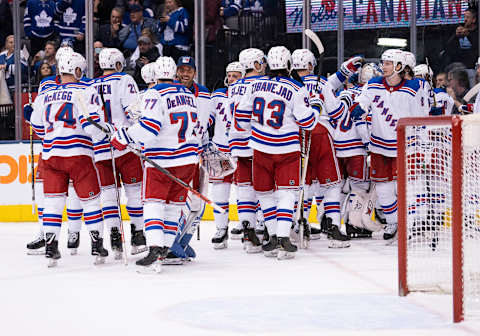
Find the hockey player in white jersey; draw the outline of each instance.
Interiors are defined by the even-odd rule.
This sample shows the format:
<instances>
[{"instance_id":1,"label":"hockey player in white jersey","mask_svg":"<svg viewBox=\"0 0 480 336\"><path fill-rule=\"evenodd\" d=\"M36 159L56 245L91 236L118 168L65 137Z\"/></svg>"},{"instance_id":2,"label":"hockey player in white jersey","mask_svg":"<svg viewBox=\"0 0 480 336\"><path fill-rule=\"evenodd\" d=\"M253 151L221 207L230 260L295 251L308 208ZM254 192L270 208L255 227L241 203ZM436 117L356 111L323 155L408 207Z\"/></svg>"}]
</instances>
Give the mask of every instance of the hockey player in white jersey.
<instances>
[{"instance_id":1,"label":"hockey player in white jersey","mask_svg":"<svg viewBox=\"0 0 480 336\"><path fill-rule=\"evenodd\" d=\"M131 126L123 126L112 136L111 143L119 150L125 150L130 143L144 144L143 154L171 172L175 176L186 183L191 183L198 161L198 139L196 133L198 127L197 102L193 93L182 85L173 83L176 71L175 63L171 57L161 57L157 62L160 72L164 74L158 85L146 91L142 98L143 113L140 119ZM145 229L149 250L149 254L144 258L137 261L137 265L147 268L153 267L158 273L161 262L157 260L165 258L176 237L182 210L185 205L187 197L187 190L171 180L147 162L144 175L143 192L145 223Z\"/></svg>"},{"instance_id":2,"label":"hockey player in white jersey","mask_svg":"<svg viewBox=\"0 0 480 336\"><path fill-rule=\"evenodd\" d=\"M230 128L228 137L230 151L233 157L237 158L237 168L234 174L234 180L237 186L237 207L240 227L232 229L232 237L243 235L244 249L249 253L254 253L261 252L261 243L255 233L257 197L253 187L252 163L253 149L249 147L249 141L250 133L242 130L235 121ZM232 114L236 112L237 106L250 89L252 83L259 78L264 76L266 67L266 59L265 54L261 50L254 48L248 48L240 52L239 57L239 61L245 69L246 73L244 78L229 86L228 91L228 104ZM236 115L241 118L241 114Z\"/></svg>"},{"instance_id":3,"label":"hockey player in white jersey","mask_svg":"<svg viewBox=\"0 0 480 336\"><path fill-rule=\"evenodd\" d=\"M299 185L300 175L300 140L299 129L312 130L317 122L317 114L310 104L309 93L303 85L289 77L292 61L290 52L283 46L270 48L267 58L270 72L265 78L259 78L252 83L235 110L234 121L238 131L251 132L249 145L253 150L253 185L263 211L266 225L270 236L268 243L261 247L267 256L273 256L277 254L279 259L294 257L297 247L291 243L289 236L291 230L294 207Z\"/></svg>"},{"instance_id":4,"label":"hockey player in white jersey","mask_svg":"<svg viewBox=\"0 0 480 336\"><path fill-rule=\"evenodd\" d=\"M245 75L244 66L239 62L232 62L226 67L225 88L220 88L213 92L211 97L212 103L212 110L209 124L214 124L214 134L212 140L213 144L221 151L230 155L228 140L228 136L231 125L232 116L228 102L227 88ZM210 177L212 200L219 206L226 210L224 214L214 209L214 217L217 230L212 240L215 249L227 248L228 244L228 229L229 201L231 186L233 179L233 173L222 178L218 178Z\"/></svg>"},{"instance_id":5,"label":"hockey player in white jersey","mask_svg":"<svg viewBox=\"0 0 480 336\"><path fill-rule=\"evenodd\" d=\"M100 229L103 224L100 203L100 189L98 178L93 159L93 144L91 138L84 131L81 126L84 111L78 107L83 103L83 93L88 86L77 81L81 76L81 55L73 53L59 58L58 68L61 75L62 85L53 85L38 95L34 104L34 111L31 118L32 128L43 140L43 148L42 155L43 159L44 191L45 199L44 203L43 222L46 244L46 256L50 261L49 266L54 266L59 258L58 241L66 195L68 190L69 178L73 181L74 188L81 201L84 212L85 223L90 233L92 244L92 255L98 256L96 262L103 262L108 253L103 247L103 240L100 235ZM93 104L88 104L88 109L93 111L98 108Z\"/></svg>"},{"instance_id":6,"label":"hockey player in white jersey","mask_svg":"<svg viewBox=\"0 0 480 336\"><path fill-rule=\"evenodd\" d=\"M364 116L370 111L372 120L369 149L371 153L371 178L376 184L376 189L379 201L385 215L387 223L383 238L387 240L395 237L397 230L397 203L396 186L397 166L396 162L397 150L397 141L396 128L399 119L405 117L414 117L427 116L428 113L419 96L423 94L418 80L408 80L404 78L406 62L402 50L390 49L381 55L383 76L370 80L359 96L355 100L358 104L351 113L354 120Z\"/></svg>"},{"instance_id":7,"label":"hockey player in white jersey","mask_svg":"<svg viewBox=\"0 0 480 336\"><path fill-rule=\"evenodd\" d=\"M131 254L136 254L146 250L146 244L143 232L143 210L141 198L142 166L140 159L135 155L127 150L121 151L114 149L115 162L117 177L113 173L111 146L108 139L104 138L94 143L96 165L98 170L102 189L102 198L103 214L106 227L110 234L111 247L115 254L115 259L120 259L123 252L118 203L115 186L120 187L120 178L127 197L126 209L131 219L131 240ZM98 103L102 108L100 115L102 121L112 124L117 128L130 125L131 121L126 109L131 105L136 104L139 98L137 85L131 76L122 72L125 61L123 55L119 50L112 48L104 48L99 55L99 64L103 71L103 76L92 80L91 85L97 92L96 99L99 99Z\"/></svg>"},{"instance_id":8,"label":"hockey player in white jersey","mask_svg":"<svg viewBox=\"0 0 480 336\"><path fill-rule=\"evenodd\" d=\"M454 101L452 97L447 93L445 88L434 88L433 91L434 97L432 97L432 106L430 111L430 115L451 115L452 110L454 105ZM425 64L418 64L414 69L415 78L416 77L421 79L428 83L428 87L430 87L430 83L432 83L433 75L432 69Z\"/></svg>"}]
</instances>

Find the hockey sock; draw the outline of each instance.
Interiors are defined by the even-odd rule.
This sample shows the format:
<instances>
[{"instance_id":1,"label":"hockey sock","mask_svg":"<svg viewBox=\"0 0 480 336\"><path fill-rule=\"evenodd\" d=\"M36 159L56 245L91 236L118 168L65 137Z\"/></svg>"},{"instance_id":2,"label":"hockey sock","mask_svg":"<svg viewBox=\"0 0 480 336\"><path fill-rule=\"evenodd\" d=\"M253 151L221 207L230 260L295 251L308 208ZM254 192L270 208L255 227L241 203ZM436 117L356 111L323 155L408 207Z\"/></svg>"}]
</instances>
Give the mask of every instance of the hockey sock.
<instances>
[{"instance_id":1,"label":"hockey sock","mask_svg":"<svg viewBox=\"0 0 480 336\"><path fill-rule=\"evenodd\" d=\"M165 204L162 200L157 202L145 202L143 207L144 211L145 223L145 233L148 246L157 246L161 247L165 246L164 222L165 214Z\"/></svg>"},{"instance_id":2,"label":"hockey sock","mask_svg":"<svg viewBox=\"0 0 480 336\"><path fill-rule=\"evenodd\" d=\"M259 200L262 209L265 222L265 226L266 226L270 235L277 235L277 204L274 193L273 191L263 192L257 192L257 196Z\"/></svg>"},{"instance_id":3,"label":"hockey sock","mask_svg":"<svg viewBox=\"0 0 480 336\"><path fill-rule=\"evenodd\" d=\"M164 212L164 232L165 246L170 247L172 246L177 235L179 223L182 212L183 205L171 204L166 204Z\"/></svg>"},{"instance_id":4,"label":"hockey sock","mask_svg":"<svg viewBox=\"0 0 480 336\"><path fill-rule=\"evenodd\" d=\"M312 206L313 194L313 186L311 185L305 185L304 188L304 217L308 220L311 210Z\"/></svg>"},{"instance_id":5,"label":"hockey sock","mask_svg":"<svg viewBox=\"0 0 480 336\"><path fill-rule=\"evenodd\" d=\"M100 197L96 197L88 200L81 200L81 205L83 209L84 214L84 218L85 224L89 232L90 231L101 231L100 228L103 227L102 217L102 213L100 201Z\"/></svg>"},{"instance_id":6,"label":"hockey sock","mask_svg":"<svg viewBox=\"0 0 480 336\"><path fill-rule=\"evenodd\" d=\"M397 223L397 197L395 193L395 188L396 182L392 181L388 182L376 182L376 190L378 197L379 202L384 213L387 223L392 224Z\"/></svg>"},{"instance_id":7,"label":"hockey sock","mask_svg":"<svg viewBox=\"0 0 480 336\"><path fill-rule=\"evenodd\" d=\"M58 238L59 236L60 230L62 222L62 216L63 210L65 203L65 196L57 196L49 197L47 194L44 199L43 225L44 233L54 233Z\"/></svg>"},{"instance_id":8,"label":"hockey sock","mask_svg":"<svg viewBox=\"0 0 480 336\"><path fill-rule=\"evenodd\" d=\"M127 198L126 209L128 213L132 224L134 224L136 231L143 230L144 226L143 209L142 200L141 183L137 183L135 184L124 184L124 188L125 192Z\"/></svg>"},{"instance_id":9,"label":"hockey sock","mask_svg":"<svg viewBox=\"0 0 480 336\"><path fill-rule=\"evenodd\" d=\"M35 183L35 199L37 206L38 219L39 227L40 234L43 235L43 221L44 201L43 184L43 180L36 180Z\"/></svg>"},{"instance_id":10,"label":"hockey sock","mask_svg":"<svg viewBox=\"0 0 480 336\"><path fill-rule=\"evenodd\" d=\"M293 212L295 201L298 194L297 190L287 189L280 189L276 191L277 197L277 237L289 237L291 229L292 224Z\"/></svg>"},{"instance_id":11,"label":"hockey sock","mask_svg":"<svg viewBox=\"0 0 480 336\"><path fill-rule=\"evenodd\" d=\"M214 218L217 229L223 229L228 226L229 204L229 199L231 184L229 183L211 183L211 191L212 199L217 205L225 210L225 213L223 214L216 210L214 210Z\"/></svg>"},{"instance_id":12,"label":"hockey sock","mask_svg":"<svg viewBox=\"0 0 480 336\"><path fill-rule=\"evenodd\" d=\"M68 190L68 195L66 201L66 206L68 222L68 232L80 232L81 229L83 210L80 199L78 197L72 184L70 184Z\"/></svg>"},{"instance_id":13,"label":"hockey sock","mask_svg":"<svg viewBox=\"0 0 480 336\"><path fill-rule=\"evenodd\" d=\"M332 224L340 227L340 202L341 184L336 184L329 186L320 186L320 191L324 196L323 207L324 205L324 214L328 217L332 219Z\"/></svg>"},{"instance_id":14,"label":"hockey sock","mask_svg":"<svg viewBox=\"0 0 480 336\"><path fill-rule=\"evenodd\" d=\"M237 191L237 201L238 215L240 223L244 221L248 221L250 227L254 228L256 219L255 215L256 207L256 198L257 200L256 194L252 186L238 186Z\"/></svg>"},{"instance_id":15,"label":"hockey sock","mask_svg":"<svg viewBox=\"0 0 480 336\"><path fill-rule=\"evenodd\" d=\"M263 229L265 222L262 209L260 203L260 202L257 198L256 213L256 228L260 229L264 230Z\"/></svg>"},{"instance_id":16,"label":"hockey sock","mask_svg":"<svg viewBox=\"0 0 480 336\"><path fill-rule=\"evenodd\" d=\"M110 232L111 228L115 227L119 228L119 223L120 221L117 200L115 186L110 186L106 187L101 187L101 197L102 209L105 227L107 228L108 232Z\"/></svg>"}]
</instances>

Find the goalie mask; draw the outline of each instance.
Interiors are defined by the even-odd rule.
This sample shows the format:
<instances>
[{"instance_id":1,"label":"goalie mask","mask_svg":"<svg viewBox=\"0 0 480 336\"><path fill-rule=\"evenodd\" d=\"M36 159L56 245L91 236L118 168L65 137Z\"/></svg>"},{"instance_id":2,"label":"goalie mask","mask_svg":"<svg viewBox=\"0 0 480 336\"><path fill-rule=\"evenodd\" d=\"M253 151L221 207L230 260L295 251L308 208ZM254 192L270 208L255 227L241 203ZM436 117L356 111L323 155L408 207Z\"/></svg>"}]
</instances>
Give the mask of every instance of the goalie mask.
<instances>
[{"instance_id":1,"label":"goalie mask","mask_svg":"<svg viewBox=\"0 0 480 336\"><path fill-rule=\"evenodd\" d=\"M203 168L208 174L212 178L222 178L231 174L236 170L236 164L234 160L229 153L221 152L214 143L210 142L203 151L201 155L201 164Z\"/></svg>"},{"instance_id":2,"label":"goalie mask","mask_svg":"<svg viewBox=\"0 0 480 336\"><path fill-rule=\"evenodd\" d=\"M309 70L309 65L313 66L312 67L312 72L315 67L317 62L316 61L314 54L308 49L296 49L292 54L292 69L297 70Z\"/></svg>"}]
</instances>

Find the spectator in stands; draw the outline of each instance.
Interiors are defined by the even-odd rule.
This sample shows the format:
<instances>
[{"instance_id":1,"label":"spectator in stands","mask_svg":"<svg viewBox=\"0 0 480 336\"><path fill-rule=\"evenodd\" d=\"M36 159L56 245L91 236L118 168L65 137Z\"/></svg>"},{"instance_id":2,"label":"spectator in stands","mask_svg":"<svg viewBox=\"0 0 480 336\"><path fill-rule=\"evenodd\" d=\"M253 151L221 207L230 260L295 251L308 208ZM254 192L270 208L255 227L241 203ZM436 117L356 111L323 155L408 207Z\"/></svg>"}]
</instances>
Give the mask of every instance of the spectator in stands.
<instances>
[{"instance_id":1,"label":"spectator in stands","mask_svg":"<svg viewBox=\"0 0 480 336\"><path fill-rule=\"evenodd\" d=\"M156 35L158 31L157 26L158 26L157 21L151 18L144 18L142 13L144 9L139 5L132 5L130 8L130 15L131 23L120 30L119 35L120 44L123 50L124 54L128 57L132 54L137 47L137 43L138 39L141 35L141 31L145 28L149 28Z\"/></svg>"},{"instance_id":2,"label":"spectator in stands","mask_svg":"<svg viewBox=\"0 0 480 336\"><path fill-rule=\"evenodd\" d=\"M250 13L263 14L264 10L263 6L264 4L264 0L243 0L243 12L247 14Z\"/></svg>"},{"instance_id":3,"label":"spectator in stands","mask_svg":"<svg viewBox=\"0 0 480 336\"><path fill-rule=\"evenodd\" d=\"M36 75L40 68L40 67L43 63L47 63L52 69L52 72L55 73L56 71L56 62L55 58L56 50L56 45L54 41L48 41L45 45L43 52L39 52L35 55L34 60L36 60L34 64L33 70L33 74Z\"/></svg>"},{"instance_id":4,"label":"spectator in stands","mask_svg":"<svg viewBox=\"0 0 480 336\"><path fill-rule=\"evenodd\" d=\"M57 0L55 11L58 18L56 22L56 26L61 40L68 39L73 40L74 50L83 54L85 49L85 0Z\"/></svg>"},{"instance_id":5,"label":"spectator in stands","mask_svg":"<svg viewBox=\"0 0 480 336\"><path fill-rule=\"evenodd\" d=\"M143 34L138 40L139 56L135 63L135 67L134 78L138 84L139 83L147 84L143 80L141 74L141 68L148 63L155 62L160 55L158 49L154 45L149 37Z\"/></svg>"},{"instance_id":6,"label":"spectator in stands","mask_svg":"<svg viewBox=\"0 0 480 336\"><path fill-rule=\"evenodd\" d=\"M5 50L0 53L0 70L5 70L5 79L8 87L14 90L15 81L14 77L15 73L14 66L14 35L8 35L5 41ZM22 75L22 80L24 83L27 79L27 61L22 58L21 61L22 67L21 71Z\"/></svg>"},{"instance_id":7,"label":"spectator in stands","mask_svg":"<svg viewBox=\"0 0 480 336\"><path fill-rule=\"evenodd\" d=\"M191 30L189 20L189 14L185 8L181 7L181 3L180 0L165 0L165 7L164 12L160 18L159 32L160 34L160 41L164 47L163 52L164 56L170 56L176 61L182 56L189 54L190 48L190 40Z\"/></svg>"},{"instance_id":8,"label":"spectator in stands","mask_svg":"<svg viewBox=\"0 0 480 336\"><path fill-rule=\"evenodd\" d=\"M447 75L445 72L441 72L437 74L435 78L435 84L436 88L447 87Z\"/></svg>"},{"instance_id":9,"label":"spectator in stands","mask_svg":"<svg viewBox=\"0 0 480 336\"><path fill-rule=\"evenodd\" d=\"M222 0L221 6L219 11L219 15L224 19L224 24L230 29L239 30L239 16L241 12L242 8L242 0Z\"/></svg>"},{"instance_id":10,"label":"spectator in stands","mask_svg":"<svg viewBox=\"0 0 480 336\"><path fill-rule=\"evenodd\" d=\"M44 48L46 42L54 39L55 31L54 19L55 11L55 1L51 0L28 0L26 6L23 18L25 35L30 39L30 54L35 55Z\"/></svg>"},{"instance_id":11,"label":"spectator in stands","mask_svg":"<svg viewBox=\"0 0 480 336\"><path fill-rule=\"evenodd\" d=\"M143 10L142 13L144 18L150 18L154 19L155 16L153 11L142 4L142 1L138 0L127 0L126 3L126 10L122 18L122 26L125 26L131 23L130 14L130 7L134 5L142 6Z\"/></svg>"},{"instance_id":12,"label":"spectator in stands","mask_svg":"<svg viewBox=\"0 0 480 336\"><path fill-rule=\"evenodd\" d=\"M41 81L45 78L53 75L54 73L55 75L55 71L52 71L52 68L49 63L45 60L43 61L41 61L41 66L40 64L39 69L36 75L35 84L38 85L39 85Z\"/></svg>"},{"instance_id":13,"label":"spectator in stands","mask_svg":"<svg viewBox=\"0 0 480 336\"><path fill-rule=\"evenodd\" d=\"M123 12L122 8L116 7L111 10L110 17L110 23L100 25L98 34L97 39L102 42L104 47L121 49L119 37L119 33L121 29L121 23Z\"/></svg>"},{"instance_id":14,"label":"spectator in stands","mask_svg":"<svg viewBox=\"0 0 480 336\"><path fill-rule=\"evenodd\" d=\"M222 0L205 0L205 29L206 41L209 45L216 41L216 36L218 31L222 26L222 19L218 14L219 10Z\"/></svg>"},{"instance_id":15,"label":"spectator in stands","mask_svg":"<svg viewBox=\"0 0 480 336\"><path fill-rule=\"evenodd\" d=\"M445 50L450 59L450 62L462 62L466 66L470 81L472 84L474 82L475 74L475 64L479 53L478 44L478 40L477 9L469 6L464 13L464 23L458 26L454 35L453 34L447 42Z\"/></svg>"},{"instance_id":16,"label":"spectator in stands","mask_svg":"<svg viewBox=\"0 0 480 336\"><path fill-rule=\"evenodd\" d=\"M101 51L104 47L103 43L100 41L95 41L94 44L94 78L96 78L102 75L103 74L103 70L100 68L99 61L99 55Z\"/></svg>"},{"instance_id":17,"label":"spectator in stands","mask_svg":"<svg viewBox=\"0 0 480 336\"><path fill-rule=\"evenodd\" d=\"M107 24L110 22L111 18L110 13L112 12L113 8L115 8L117 0L94 0L94 18L97 22L100 25Z\"/></svg>"},{"instance_id":18,"label":"spectator in stands","mask_svg":"<svg viewBox=\"0 0 480 336\"><path fill-rule=\"evenodd\" d=\"M12 12L8 0L0 0L0 20L2 28L0 30L0 51L3 50L4 44L4 42L9 35L13 34L13 25Z\"/></svg>"},{"instance_id":19,"label":"spectator in stands","mask_svg":"<svg viewBox=\"0 0 480 336\"><path fill-rule=\"evenodd\" d=\"M141 36L145 36L149 38L153 46L157 48L159 55L159 56L163 56L163 46L156 40L156 36L153 33L149 28L144 28L141 33ZM136 62L140 57L140 46L138 46L135 50L130 59L129 65L131 69L135 69L136 63Z\"/></svg>"},{"instance_id":20,"label":"spectator in stands","mask_svg":"<svg viewBox=\"0 0 480 336\"><path fill-rule=\"evenodd\" d=\"M468 76L467 72L464 70L454 70L449 72L447 76L448 80L447 92L454 100L454 106L451 114L458 114L458 108L462 105L468 103L463 100L463 98L470 88Z\"/></svg>"}]
</instances>

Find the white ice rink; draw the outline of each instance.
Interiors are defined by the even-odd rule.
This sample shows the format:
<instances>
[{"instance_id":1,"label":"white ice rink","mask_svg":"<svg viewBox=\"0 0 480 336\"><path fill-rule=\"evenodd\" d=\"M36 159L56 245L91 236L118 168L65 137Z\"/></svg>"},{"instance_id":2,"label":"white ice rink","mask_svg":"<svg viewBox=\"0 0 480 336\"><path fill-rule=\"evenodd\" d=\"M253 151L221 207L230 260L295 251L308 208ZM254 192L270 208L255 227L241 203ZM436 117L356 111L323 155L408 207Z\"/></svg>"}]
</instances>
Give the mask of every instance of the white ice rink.
<instances>
[{"instance_id":1,"label":"white ice rink","mask_svg":"<svg viewBox=\"0 0 480 336\"><path fill-rule=\"evenodd\" d=\"M88 234L82 230L80 254L72 257L67 252L65 231L60 240L61 257L58 268L48 269L44 256L27 256L24 245L33 238L37 231L37 223L0 223L0 307L1 335L46 335L50 336L99 335L381 335L480 335L480 320L452 324L451 295L414 294L404 298L397 297L397 246L385 246L381 239L353 241L350 249L327 249L327 240L313 241L309 250L300 250L295 260L278 261L259 255L248 255L242 250L240 241L230 241L228 250L213 250L210 241L214 231L214 222L202 222L200 242L194 238L192 245L197 252L197 260L182 266L164 266L162 274L153 275L136 274L134 262L141 257L130 257L128 267L110 257L105 265L93 266Z\"/></svg>"}]
</instances>

